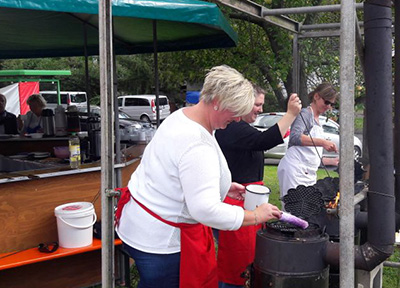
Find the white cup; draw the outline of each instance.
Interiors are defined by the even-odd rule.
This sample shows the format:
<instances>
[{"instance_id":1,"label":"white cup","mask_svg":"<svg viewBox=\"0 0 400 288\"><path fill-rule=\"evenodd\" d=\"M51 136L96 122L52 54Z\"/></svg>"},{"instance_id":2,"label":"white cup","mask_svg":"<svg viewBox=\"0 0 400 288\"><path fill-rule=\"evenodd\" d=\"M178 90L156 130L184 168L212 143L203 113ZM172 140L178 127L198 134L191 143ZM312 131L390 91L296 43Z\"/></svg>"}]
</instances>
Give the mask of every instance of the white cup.
<instances>
[{"instance_id":1,"label":"white cup","mask_svg":"<svg viewBox=\"0 0 400 288\"><path fill-rule=\"evenodd\" d=\"M252 210L257 209L255 208L263 203L268 203L269 199L270 190L267 186L255 184L251 184L246 186L246 190L244 204L244 208L247 210Z\"/></svg>"}]
</instances>

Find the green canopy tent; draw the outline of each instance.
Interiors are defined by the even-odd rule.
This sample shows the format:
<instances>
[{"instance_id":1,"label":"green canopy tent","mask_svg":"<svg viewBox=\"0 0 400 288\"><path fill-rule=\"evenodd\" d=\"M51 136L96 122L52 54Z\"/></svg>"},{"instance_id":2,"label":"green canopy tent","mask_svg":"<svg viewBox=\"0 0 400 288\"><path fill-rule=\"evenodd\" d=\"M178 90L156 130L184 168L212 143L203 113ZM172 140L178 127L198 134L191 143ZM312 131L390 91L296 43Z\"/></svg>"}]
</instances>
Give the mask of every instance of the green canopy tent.
<instances>
[{"instance_id":1,"label":"green canopy tent","mask_svg":"<svg viewBox=\"0 0 400 288\"><path fill-rule=\"evenodd\" d=\"M237 36L219 9L216 4L192 0L145 0L139 1L119 0L112 3L114 54L120 54L153 53L153 20L157 20L157 52L226 47L236 46ZM0 0L0 33L1 37L0 54L0 59L75 56L84 56L85 41L88 55L99 55L98 13L99 5L99 0Z\"/></svg>"},{"instance_id":2,"label":"green canopy tent","mask_svg":"<svg viewBox=\"0 0 400 288\"><path fill-rule=\"evenodd\" d=\"M119 0L112 3L113 22L113 51L117 55L174 51L228 47L236 46L237 35L215 4L193 0L145 0L139 1ZM1 38L0 53L0 59L54 57L99 55L99 35L98 0L0 0L0 34ZM154 34L155 24L157 28L155 40ZM158 77L154 86L158 88ZM159 116L156 123L159 125ZM159 91L154 91L157 96ZM156 48L153 41L157 43Z\"/></svg>"}]
</instances>

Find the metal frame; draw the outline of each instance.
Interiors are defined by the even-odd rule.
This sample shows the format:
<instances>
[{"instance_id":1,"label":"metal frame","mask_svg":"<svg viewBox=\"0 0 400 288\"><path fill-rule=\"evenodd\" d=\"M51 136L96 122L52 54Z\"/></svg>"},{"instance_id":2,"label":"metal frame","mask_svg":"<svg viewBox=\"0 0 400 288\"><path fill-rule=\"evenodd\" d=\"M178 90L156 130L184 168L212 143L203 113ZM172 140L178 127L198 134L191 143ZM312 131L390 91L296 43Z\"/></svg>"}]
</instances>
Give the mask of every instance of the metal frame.
<instances>
[{"instance_id":1,"label":"metal frame","mask_svg":"<svg viewBox=\"0 0 400 288\"><path fill-rule=\"evenodd\" d=\"M354 0L344 0L341 5L334 5L277 9L269 9L265 8L257 9L257 13L261 12L261 15L256 16L263 18L283 14L288 14L311 13L341 11L341 23L336 23L310 26L306 26L304 30L340 28L339 30L302 32L302 26L298 26L294 29L285 28L294 33L293 44L293 72L294 88L296 92L299 87L300 65L299 44L299 39L303 38L318 37L340 37L340 88L341 98L340 109L344 119L340 135L341 139L350 139L354 133L354 90L355 50L356 44L362 66L364 58L360 26L356 17L356 9L363 9L363 3L355 5ZM339 168L341 173L340 184L340 191L348 191L342 197L340 228L340 287L345 288L354 287L355 268L354 262L354 176L348 171L354 171L353 152L353 144L348 141L341 141L340 146L341 159ZM254 6L254 3L250 1L241 1L240 9L235 9L243 12L247 12L251 14L256 14L250 7ZM229 1L229 6L233 8L231 3L236 1L221 0L216 1L225 5ZM278 22L270 21L269 23L282 27ZM247 8L243 10L243 6Z\"/></svg>"},{"instance_id":2,"label":"metal frame","mask_svg":"<svg viewBox=\"0 0 400 288\"><path fill-rule=\"evenodd\" d=\"M355 48L357 44L361 62L363 61L361 31L356 24L355 10L363 8L363 4L355 4L353 0L341 0L342 4L317 7L303 7L271 10L248 0L214 0L214 1L255 18L285 29L298 35L301 30L300 24L280 14L308 13L337 11L341 11L340 33L330 31L329 36L322 33L308 33L308 37L323 37L340 36L340 54L341 58L340 65L341 100L340 107L343 119L340 134L342 140L354 135L354 90ZM340 170L341 177L340 182L340 190L349 192L343 194L341 203L340 238L340 288L354 287L354 179L353 174L354 168L352 143L341 140L340 149L341 153ZM111 0L99 0L99 19L100 25L99 34L101 46L100 52L101 76L101 97L102 105L112 106L112 95L113 73L108 73L113 67L112 59L111 18ZM114 287L113 274L113 231L106 231L112 226L108 224L112 217L110 208L112 208L112 199L107 198L104 192L102 194L103 224L102 235L104 242L102 257L102 282L105 287ZM102 135L102 141L108 145L102 145L102 168L102 191L112 187L112 169L107 169L114 166L112 161L113 146L110 140L113 134L111 114L112 110L107 107L101 107L107 110L106 117L102 117L102 127L107 127ZM295 61L293 73L298 78L299 74L297 45L299 37L294 37L293 44L293 57Z\"/></svg>"},{"instance_id":3,"label":"metal frame","mask_svg":"<svg viewBox=\"0 0 400 288\"><path fill-rule=\"evenodd\" d=\"M280 15L266 15L266 11L270 10L258 4L248 0L214 0L214 2L227 6L235 10L246 14L246 15L254 17L258 19L285 29L294 33L298 33L300 29L300 23L297 22L287 17Z\"/></svg>"},{"instance_id":4,"label":"metal frame","mask_svg":"<svg viewBox=\"0 0 400 288\"><path fill-rule=\"evenodd\" d=\"M0 82L55 82L57 85L57 92L58 104L61 105L60 86L60 81L57 79L44 79L38 78L39 79L27 78L25 77L29 76L64 76L71 75L71 70L2 70L0 73L0 77L5 76L13 76L17 78L0 78Z\"/></svg>"}]
</instances>

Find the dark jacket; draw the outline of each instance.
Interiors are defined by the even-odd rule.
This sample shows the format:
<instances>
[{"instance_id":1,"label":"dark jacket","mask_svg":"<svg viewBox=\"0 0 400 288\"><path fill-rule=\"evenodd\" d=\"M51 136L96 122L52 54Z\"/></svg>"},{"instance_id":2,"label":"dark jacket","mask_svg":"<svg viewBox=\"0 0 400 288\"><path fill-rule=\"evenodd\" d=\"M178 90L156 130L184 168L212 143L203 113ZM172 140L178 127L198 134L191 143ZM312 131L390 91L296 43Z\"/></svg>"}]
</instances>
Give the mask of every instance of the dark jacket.
<instances>
[{"instance_id":1,"label":"dark jacket","mask_svg":"<svg viewBox=\"0 0 400 288\"><path fill-rule=\"evenodd\" d=\"M244 184L251 183L263 180L264 170L264 150L270 149L279 144L284 143L278 125L276 124L264 132L258 130L244 121L232 122L224 129L218 130L215 132L215 136L227 161L230 170L232 175L232 181Z\"/></svg>"},{"instance_id":2,"label":"dark jacket","mask_svg":"<svg viewBox=\"0 0 400 288\"><path fill-rule=\"evenodd\" d=\"M17 123L17 119L15 115L9 112L5 111L5 113L0 114L0 125L4 125L5 132L3 133L8 134L18 134Z\"/></svg>"}]
</instances>

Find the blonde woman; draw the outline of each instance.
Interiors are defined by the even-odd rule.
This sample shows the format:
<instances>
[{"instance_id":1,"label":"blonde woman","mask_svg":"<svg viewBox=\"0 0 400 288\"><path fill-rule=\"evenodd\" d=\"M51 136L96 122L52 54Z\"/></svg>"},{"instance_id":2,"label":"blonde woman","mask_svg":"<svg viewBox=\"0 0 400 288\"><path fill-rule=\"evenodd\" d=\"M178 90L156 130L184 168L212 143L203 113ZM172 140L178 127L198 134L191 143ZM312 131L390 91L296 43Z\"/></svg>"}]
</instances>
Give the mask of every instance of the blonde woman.
<instances>
[{"instance_id":1,"label":"blonde woman","mask_svg":"<svg viewBox=\"0 0 400 288\"><path fill-rule=\"evenodd\" d=\"M117 232L126 249L135 261L140 275L139 287L176 288L181 287L215 288L218 284L214 244L211 227L224 230L236 230L243 226L254 225L280 216L280 210L275 206L265 203L253 211L247 211L240 207L222 203L228 192L239 195L244 192L244 186L231 182L231 175L226 161L213 135L214 130L224 128L231 122L236 121L251 111L254 103L254 93L252 84L233 68L224 65L212 68L206 76L199 103L194 106L180 109L166 118L145 150L141 162L120 199L116 219L120 217Z\"/></svg>"}]
</instances>

